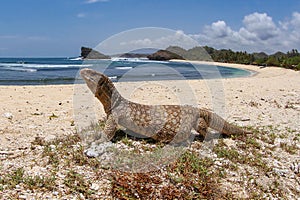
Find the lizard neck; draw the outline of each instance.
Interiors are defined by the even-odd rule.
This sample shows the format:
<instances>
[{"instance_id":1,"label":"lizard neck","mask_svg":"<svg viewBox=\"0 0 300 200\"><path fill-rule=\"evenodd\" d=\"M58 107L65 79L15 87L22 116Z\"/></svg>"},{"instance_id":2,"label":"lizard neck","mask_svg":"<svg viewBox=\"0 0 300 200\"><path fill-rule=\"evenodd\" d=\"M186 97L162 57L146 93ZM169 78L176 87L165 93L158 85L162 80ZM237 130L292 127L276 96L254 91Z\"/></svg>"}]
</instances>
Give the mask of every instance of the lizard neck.
<instances>
[{"instance_id":1,"label":"lizard neck","mask_svg":"<svg viewBox=\"0 0 300 200\"><path fill-rule=\"evenodd\" d=\"M97 89L95 95L100 101L102 104L107 115L110 115L113 109L118 105L119 105L120 101L122 101L123 98L117 90L114 85L109 78L104 77L106 78L102 81L98 83Z\"/></svg>"}]
</instances>

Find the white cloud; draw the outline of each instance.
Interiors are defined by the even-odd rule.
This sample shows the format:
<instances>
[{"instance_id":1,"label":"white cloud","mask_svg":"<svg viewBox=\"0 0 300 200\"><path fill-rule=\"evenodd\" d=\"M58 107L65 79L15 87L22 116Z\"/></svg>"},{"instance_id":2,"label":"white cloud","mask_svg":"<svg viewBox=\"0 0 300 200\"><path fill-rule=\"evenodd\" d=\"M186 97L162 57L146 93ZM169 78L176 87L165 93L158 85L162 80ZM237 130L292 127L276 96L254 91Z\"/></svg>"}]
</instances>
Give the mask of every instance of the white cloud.
<instances>
[{"instance_id":1,"label":"white cloud","mask_svg":"<svg viewBox=\"0 0 300 200\"><path fill-rule=\"evenodd\" d=\"M278 34L279 31L272 19L273 18L269 17L266 13L259 13L255 12L255 13L245 16L243 22L245 26L245 29L251 33L255 34L259 39L263 40L267 40L274 37Z\"/></svg>"},{"instance_id":2,"label":"white cloud","mask_svg":"<svg viewBox=\"0 0 300 200\"><path fill-rule=\"evenodd\" d=\"M35 35L29 36L13 35L0 35L0 39L7 40L21 40L26 41L26 40L45 41L51 39L45 36L40 36L36 35L35 37Z\"/></svg>"},{"instance_id":3,"label":"white cloud","mask_svg":"<svg viewBox=\"0 0 300 200\"><path fill-rule=\"evenodd\" d=\"M122 46L130 46L131 49L136 50L134 49L147 48L151 48L164 49L170 46L180 46L187 49L197 46L197 42L193 39L189 37L181 30L179 30L175 31L169 32L164 35L161 35L157 37L151 38L148 37L140 39L136 39L128 41L124 41L119 44ZM155 34L155 30L153 34L154 36Z\"/></svg>"},{"instance_id":4,"label":"white cloud","mask_svg":"<svg viewBox=\"0 0 300 200\"><path fill-rule=\"evenodd\" d=\"M90 4L100 2L107 2L110 0L86 0L86 3Z\"/></svg>"},{"instance_id":5,"label":"white cloud","mask_svg":"<svg viewBox=\"0 0 300 200\"><path fill-rule=\"evenodd\" d=\"M177 45L187 49L197 46L197 42L193 39L189 37L181 30L178 30L168 35L162 36L164 37L159 37L152 41L155 46L160 47L160 49L163 49L164 46L166 48L170 46L175 46Z\"/></svg>"},{"instance_id":6,"label":"white cloud","mask_svg":"<svg viewBox=\"0 0 300 200\"><path fill-rule=\"evenodd\" d=\"M226 22L222 21L218 21L211 24L213 25L210 26L205 26L204 31L204 33L211 34L213 34L214 37L219 38L225 37L231 34L232 32L231 28L226 25Z\"/></svg>"},{"instance_id":7,"label":"white cloud","mask_svg":"<svg viewBox=\"0 0 300 200\"><path fill-rule=\"evenodd\" d=\"M139 28L126 31L120 33L112 36L98 45L95 49L105 54L109 55L113 55L126 52L130 52L139 49L145 48L164 49L170 46L180 46L184 48L189 49L198 46L198 42L190 37L189 37L181 30L176 31L169 29L153 27L145 27L143 28Z\"/></svg>"},{"instance_id":8,"label":"white cloud","mask_svg":"<svg viewBox=\"0 0 300 200\"><path fill-rule=\"evenodd\" d=\"M45 41L49 40L49 38L44 36L29 36L24 39L39 41Z\"/></svg>"},{"instance_id":9,"label":"white cloud","mask_svg":"<svg viewBox=\"0 0 300 200\"><path fill-rule=\"evenodd\" d=\"M278 51L286 52L292 49L300 49L300 12L294 12L290 18L283 21L275 22L268 14L255 12L246 16L242 19L243 25L235 30L228 25L225 21L221 20L215 22L209 25L204 26L203 30L199 34L189 35L187 36L182 30L174 31L156 28L142 28L124 32L110 38L110 40L104 42L99 46L99 50L108 54L112 54L122 52L130 52L130 51L142 48L151 48L164 49L171 45L178 46L187 49L200 45L205 45L220 49L231 49L237 51L259 52L263 51L267 53L274 53Z\"/></svg>"},{"instance_id":10,"label":"white cloud","mask_svg":"<svg viewBox=\"0 0 300 200\"><path fill-rule=\"evenodd\" d=\"M144 39L133 40L128 42L121 42L120 45L123 46L127 45L140 46L150 46L152 45L152 41L148 38L144 38Z\"/></svg>"},{"instance_id":11,"label":"white cloud","mask_svg":"<svg viewBox=\"0 0 300 200\"><path fill-rule=\"evenodd\" d=\"M20 37L21 36L13 35L0 35L0 39L16 39Z\"/></svg>"},{"instance_id":12,"label":"white cloud","mask_svg":"<svg viewBox=\"0 0 300 200\"><path fill-rule=\"evenodd\" d=\"M296 12L294 12L293 15L293 17L291 21L291 24L295 29L300 30L300 13Z\"/></svg>"},{"instance_id":13,"label":"white cloud","mask_svg":"<svg viewBox=\"0 0 300 200\"><path fill-rule=\"evenodd\" d=\"M206 45L221 49L222 48L237 50L256 51L265 51L269 53L273 53L276 51L287 51L296 48L300 49L300 13L295 12L290 20L287 20L283 22L279 21L278 25L274 22L272 18L265 13L258 13L256 12L251 14L244 17L243 22L243 26L238 29L240 30L234 30L227 25L225 21L218 21L204 27L203 31L201 33L191 36L197 39L201 45Z\"/></svg>"},{"instance_id":14,"label":"white cloud","mask_svg":"<svg viewBox=\"0 0 300 200\"><path fill-rule=\"evenodd\" d=\"M84 13L78 13L77 16L79 18L85 18L86 16L86 14Z\"/></svg>"}]
</instances>

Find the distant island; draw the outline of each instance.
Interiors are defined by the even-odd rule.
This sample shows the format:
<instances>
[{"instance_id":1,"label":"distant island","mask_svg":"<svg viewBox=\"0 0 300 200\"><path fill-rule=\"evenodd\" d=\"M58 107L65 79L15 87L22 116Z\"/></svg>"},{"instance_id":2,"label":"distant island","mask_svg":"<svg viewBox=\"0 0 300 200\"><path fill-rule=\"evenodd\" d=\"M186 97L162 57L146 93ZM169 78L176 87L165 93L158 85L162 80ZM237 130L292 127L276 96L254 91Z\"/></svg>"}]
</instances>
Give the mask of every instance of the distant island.
<instances>
[{"instance_id":1,"label":"distant island","mask_svg":"<svg viewBox=\"0 0 300 200\"><path fill-rule=\"evenodd\" d=\"M156 60L165 61L173 59L190 60L210 61L212 60L216 62L233 63L240 64L264 66L274 66L286 68L296 70L300 70L300 54L297 49L293 49L286 53L280 52L270 55L263 52L257 53L248 53L245 51L233 51L230 49L222 49L218 50L211 47L206 46L202 47L195 47L191 49L187 50L177 46L171 46L164 50L160 49L153 53L148 53L129 52L122 54L113 56L128 58L147 58L150 60ZM81 47L81 57L84 59L110 59L112 56L105 55L97 51L87 47Z\"/></svg>"},{"instance_id":2,"label":"distant island","mask_svg":"<svg viewBox=\"0 0 300 200\"><path fill-rule=\"evenodd\" d=\"M97 51L92 49L92 48L85 47L81 47L81 58L86 59L109 59L112 57L103 54Z\"/></svg>"},{"instance_id":3,"label":"distant island","mask_svg":"<svg viewBox=\"0 0 300 200\"><path fill-rule=\"evenodd\" d=\"M177 54L171 51L167 50L158 50L158 51L154 53L147 56L148 59L151 60L166 61L174 59L178 59L185 60L180 54Z\"/></svg>"}]
</instances>

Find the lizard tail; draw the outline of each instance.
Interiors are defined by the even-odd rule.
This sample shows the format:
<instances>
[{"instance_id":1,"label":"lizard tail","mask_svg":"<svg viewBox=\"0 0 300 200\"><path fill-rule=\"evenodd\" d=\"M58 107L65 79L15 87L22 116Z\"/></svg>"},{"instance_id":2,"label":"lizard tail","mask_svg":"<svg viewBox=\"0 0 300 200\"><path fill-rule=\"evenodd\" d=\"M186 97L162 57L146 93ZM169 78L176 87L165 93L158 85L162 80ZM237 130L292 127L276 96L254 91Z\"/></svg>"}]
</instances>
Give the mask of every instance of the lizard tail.
<instances>
[{"instance_id":1,"label":"lizard tail","mask_svg":"<svg viewBox=\"0 0 300 200\"><path fill-rule=\"evenodd\" d=\"M231 124L215 113L211 112L207 110L200 110L200 117L204 118L204 119L209 127L225 135L229 135L227 136L234 135L238 135L251 134L251 132L241 128L235 125Z\"/></svg>"}]
</instances>

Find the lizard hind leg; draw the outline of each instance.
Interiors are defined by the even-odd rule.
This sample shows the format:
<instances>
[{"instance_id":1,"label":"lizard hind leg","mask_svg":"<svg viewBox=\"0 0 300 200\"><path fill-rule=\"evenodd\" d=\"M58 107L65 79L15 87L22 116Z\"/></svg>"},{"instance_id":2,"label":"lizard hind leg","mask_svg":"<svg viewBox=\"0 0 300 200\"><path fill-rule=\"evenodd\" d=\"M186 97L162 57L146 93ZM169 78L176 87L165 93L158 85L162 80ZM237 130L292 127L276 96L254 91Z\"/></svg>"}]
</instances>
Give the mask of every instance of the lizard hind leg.
<instances>
[{"instance_id":1,"label":"lizard hind leg","mask_svg":"<svg viewBox=\"0 0 300 200\"><path fill-rule=\"evenodd\" d=\"M201 135L204 137L205 137L207 133L208 125L205 120L204 118L200 118L198 123L197 126L196 131Z\"/></svg>"}]
</instances>

